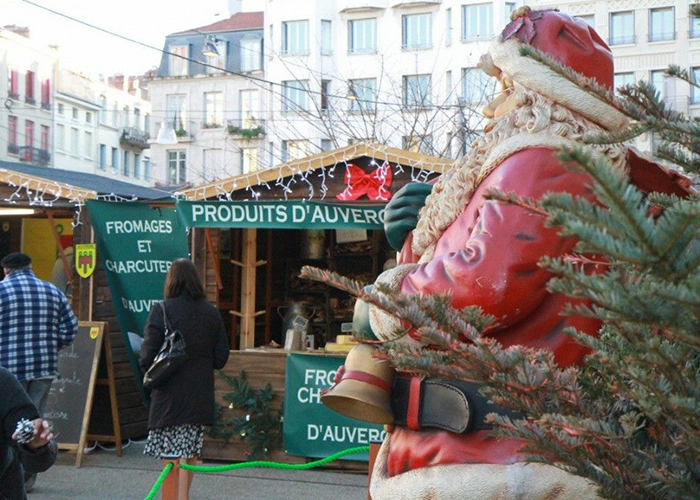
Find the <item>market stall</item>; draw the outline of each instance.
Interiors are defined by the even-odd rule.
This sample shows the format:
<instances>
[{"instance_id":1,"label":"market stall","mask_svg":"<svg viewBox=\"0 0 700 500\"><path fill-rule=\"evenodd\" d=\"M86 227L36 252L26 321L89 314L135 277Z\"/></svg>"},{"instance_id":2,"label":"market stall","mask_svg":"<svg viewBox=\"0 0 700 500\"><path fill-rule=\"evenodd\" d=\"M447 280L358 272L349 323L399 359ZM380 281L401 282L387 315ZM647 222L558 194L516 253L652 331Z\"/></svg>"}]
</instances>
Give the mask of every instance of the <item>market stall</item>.
<instances>
[{"instance_id":1,"label":"market stall","mask_svg":"<svg viewBox=\"0 0 700 500\"><path fill-rule=\"evenodd\" d=\"M245 370L252 387L260 388L269 381L276 394L272 404L280 410L287 389L288 356L281 348L313 352L318 359L334 355L339 366L348 348L345 336L352 331L353 298L338 291L298 277L303 264L332 269L361 282L370 283L385 269L395 264L395 255L383 234L383 207L396 191L412 181L429 182L451 167L452 162L411 152L369 144L357 144L285 163L268 170L251 173L181 192L182 198L177 204L178 215L191 229L191 251L194 261L204 276L209 300L217 304L226 323L233 352L224 372L235 377ZM231 460L246 460L247 445L236 439L225 441L206 439L204 457ZM231 390L224 380L217 380L217 398L224 407L223 418L246 413L228 406L224 398ZM292 334L296 330L302 331L301 341ZM369 431L359 431L358 436L370 436ZM331 368L324 368L324 373L331 374Z\"/></svg>"},{"instance_id":2,"label":"market stall","mask_svg":"<svg viewBox=\"0 0 700 500\"><path fill-rule=\"evenodd\" d=\"M104 270L96 254L94 233L86 204L88 200L136 202L161 199L168 194L157 190L113 180L108 177L5 161L0 163L0 257L12 252L21 251L31 256L35 273L40 278L52 282L67 294L79 321L106 322L111 350L111 365L115 382L115 399L118 410L120 434L123 439L145 435L147 431L147 410L139 393L114 310L114 306ZM115 435L109 388L98 384L95 392L93 410L89 423L91 435ZM102 359L98 368L102 379L106 370L106 360Z\"/></svg>"}]
</instances>

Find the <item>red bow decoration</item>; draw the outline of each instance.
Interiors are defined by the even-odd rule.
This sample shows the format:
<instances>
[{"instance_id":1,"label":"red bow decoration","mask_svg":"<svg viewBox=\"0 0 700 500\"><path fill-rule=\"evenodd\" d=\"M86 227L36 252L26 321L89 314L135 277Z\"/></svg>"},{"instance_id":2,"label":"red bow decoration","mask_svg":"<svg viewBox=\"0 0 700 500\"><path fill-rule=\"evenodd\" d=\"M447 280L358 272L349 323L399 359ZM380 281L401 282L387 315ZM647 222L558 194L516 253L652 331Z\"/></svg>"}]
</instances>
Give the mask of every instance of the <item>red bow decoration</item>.
<instances>
[{"instance_id":1,"label":"red bow decoration","mask_svg":"<svg viewBox=\"0 0 700 500\"><path fill-rule=\"evenodd\" d=\"M387 188L391 186L392 180L392 173L391 166L386 163L371 173L366 173L358 166L350 163L345 174L346 189L335 197L344 201L354 201L366 194L370 200L377 201L386 201L392 198L392 194Z\"/></svg>"}]
</instances>

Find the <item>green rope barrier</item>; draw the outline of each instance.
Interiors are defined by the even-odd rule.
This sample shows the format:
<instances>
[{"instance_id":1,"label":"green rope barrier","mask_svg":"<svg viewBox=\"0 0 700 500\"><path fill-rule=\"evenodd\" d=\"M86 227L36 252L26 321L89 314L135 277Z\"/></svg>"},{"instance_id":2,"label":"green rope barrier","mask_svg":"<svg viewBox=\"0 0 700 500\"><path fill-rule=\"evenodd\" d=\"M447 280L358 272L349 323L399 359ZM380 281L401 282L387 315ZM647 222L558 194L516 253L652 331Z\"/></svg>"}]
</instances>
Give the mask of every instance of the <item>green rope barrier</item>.
<instances>
[{"instance_id":1,"label":"green rope barrier","mask_svg":"<svg viewBox=\"0 0 700 500\"><path fill-rule=\"evenodd\" d=\"M144 500L151 500L154 498L168 474L174 466L172 462L166 465L159 477L154 484L151 490Z\"/></svg>"},{"instance_id":2,"label":"green rope barrier","mask_svg":"<svg viewBox=\"0 0 700 500\"><path fill-rule=\"evenodd\" d=\"M292 470L305 470L321 466L328 463L336 460L341 457L352 454L369 451L369 446L360 446L341 451L322 459L302 464L290 464L268 461L255 461L233 464L218 466L200 466L185 464L181 464L180 468L194 472L213 473L248 468L272 468Z\"/></svg>"}]
</instances>

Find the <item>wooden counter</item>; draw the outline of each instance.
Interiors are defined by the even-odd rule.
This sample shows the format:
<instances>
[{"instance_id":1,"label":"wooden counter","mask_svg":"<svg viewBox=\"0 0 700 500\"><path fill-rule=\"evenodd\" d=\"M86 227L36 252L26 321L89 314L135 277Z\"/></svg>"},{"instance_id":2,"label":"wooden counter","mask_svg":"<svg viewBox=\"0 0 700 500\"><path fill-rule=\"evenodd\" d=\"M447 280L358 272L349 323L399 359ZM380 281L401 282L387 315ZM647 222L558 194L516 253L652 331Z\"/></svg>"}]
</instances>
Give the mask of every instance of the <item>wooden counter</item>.
<instances>
[{"instance_id":1,"label":"wooden counter","mask_svg":"<svg viewBox=\"0 0 700 500\"><path fill-rule=\"evenodd\" d=\"M284 404L286 363L288 351L279 350L251 350L249 351L231 351L229 359L223 370L226 374L237 377L242 371L246 372L250 386L255 389L261 389L269 382L276 396L271 405L273 409L282 411ZM227 461L245 461L249 458L245 453L245 444L241 439L234 437L227 442L223 440L213 439L205 435L202 457L205 459ZM217 375L215 381L215 395L217 403L223 406L224 417L228 418L245 415L245 411L238 409L229 409L223 398L227 394L231 392L230 386ZM283 449L272 450L267 456L260 459L291 463L305 463L316 459L289 455L285 454ZM332 463L328 467L361 472L367 472L367 462L350 461L345 460ZM329 354L319 353L318 356L345 356L342 354Z\"/></svg>"}]
</instances>

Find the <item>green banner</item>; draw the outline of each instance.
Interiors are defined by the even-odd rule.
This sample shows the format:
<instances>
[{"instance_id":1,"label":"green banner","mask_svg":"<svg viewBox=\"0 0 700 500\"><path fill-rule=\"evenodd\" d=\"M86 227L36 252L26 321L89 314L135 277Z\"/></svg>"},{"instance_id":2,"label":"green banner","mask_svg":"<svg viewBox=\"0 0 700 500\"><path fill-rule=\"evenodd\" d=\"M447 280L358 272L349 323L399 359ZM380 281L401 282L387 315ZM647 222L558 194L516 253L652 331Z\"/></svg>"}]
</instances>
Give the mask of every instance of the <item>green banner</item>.
<instances>
[{"instance_id":1,"label":"green banner","mask_svg":"<svg viewBox=\"0 0 700 500\"><path fill-rule=\"evenodd\" d=\"M214 201L193 202L189 201L177 201L177 212L184 225L191 227L232 228L289 229L384 229L384 205L369 205L287 201L244 201L240 202Z\"/></svg>"},{"instance_id":2,"label":"green banner","mask_svg":"<svg viewBox=\"0 0 700 500\"><path fill-rule=\"evenodd\" d=\"M287 454L323 458L351 447L364 445L383 440L386 435L382 426L363 422L343 416L325 407L320 401L320 393L331 386L337 370L344 362L346 358L304 354L291 354L287 356L283 432L285 450ZM347 457L352 460L368 460L368 454Z\"/></svg>"},{"instance_id":3,"label":"green banner","mask_svg":"<svg viewBox=\"0 0 700 500\"><path fill-rule=\"evenodd\" d=\"M166 275L172 262L177 259L189 256L186 228L182 226L173 209L159 207L153 208L146 204L134 202L119 203L89 200L86 204L95 233L99 258L104 268L119 324L139 386L142 376L130 347L129 332L142 337L145 324L152 305L163 298L163 289Z\"/></svg>"}]
</instances>

